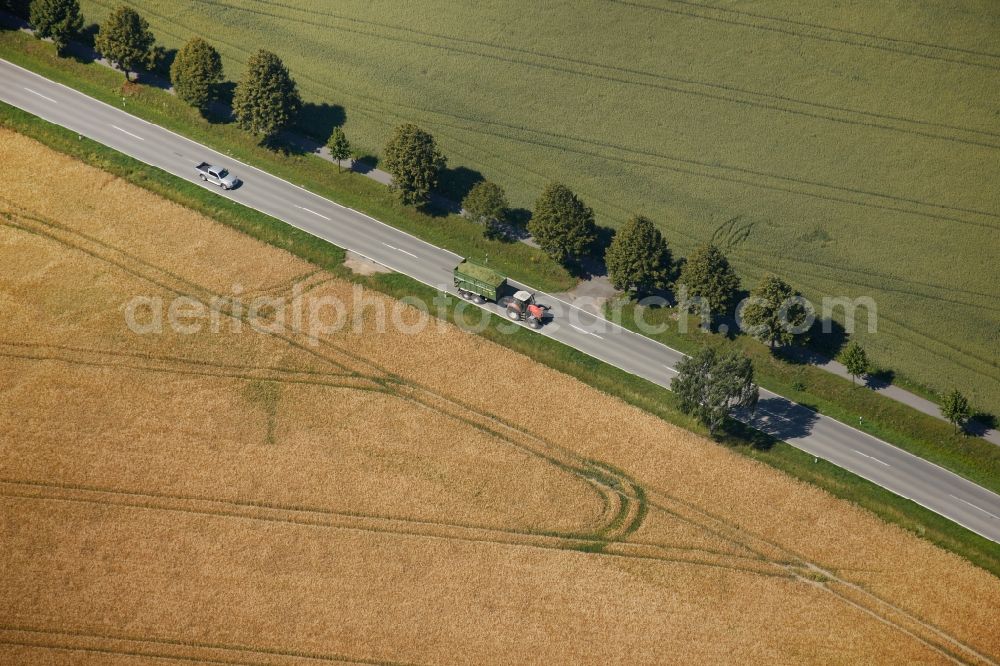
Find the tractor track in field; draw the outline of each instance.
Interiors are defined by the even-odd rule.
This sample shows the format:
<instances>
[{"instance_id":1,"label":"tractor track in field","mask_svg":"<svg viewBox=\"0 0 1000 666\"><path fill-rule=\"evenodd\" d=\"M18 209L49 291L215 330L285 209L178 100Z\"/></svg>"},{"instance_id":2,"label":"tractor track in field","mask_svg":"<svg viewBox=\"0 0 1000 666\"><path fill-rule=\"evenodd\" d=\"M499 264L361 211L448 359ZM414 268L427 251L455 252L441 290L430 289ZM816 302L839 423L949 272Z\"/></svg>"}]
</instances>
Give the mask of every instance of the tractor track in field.
<instances>
[{"instance_id":1,"label":"tractor track in field","mask_svg":"<svg viewBox=\"0 0 1000 666\"><path fill-rule=\"evenodd\" d=\"M300 73L299 78L332 92L370 101L380 105L378 109L364 109L374 114L387 114L403 118L387 109L395 106L475 124L471 127L434 120L428 121L432 124L464 131L485 134L506 140L617 162L622 162L638 166L671 171L697 177L712 179L841 203L913 215L996 230L999 226L936 213L870 203L831 195L827 195L761 181L696 171L691 168L697 168L736 172L760 179L768 179L809 187L815 187L894 202L923 206L928 208L1000 219L1000 213L908 198L896 195L762 171L736 165L728 165L671 155L555 132L541 130L395 102L368 95L362 95L339 89ZM492 126L590 145L601 148L673 162L687 167L669 166L659 163L611 156L536 139L528 139L497 131L487 131L484 126ZM176 20L144 8L147 13L180 26L196 34L203 34ZM247 49L223 40L214 39L248 56ZM230 8L258 13L264 12L236 7ZM110 9L106 3L95 0L97 4ZM984 144L988 147L1000 149L1000 145Z\"/></svg>"},{"instance_id":2,"label":"tractor track in field","mask_svg":"<svg viewBox=\"0 0 1000 666\"><path fill-rule=\"evenodd\" d=\"M886 320L898 327L900 331L908 332L910 336L897 336L923 351L937 357L942 358L969 371L995 381L1000 378L1000 374L996 374L993 369L997 368L995 360L965 349L960 349L943 337L919 330L880 310L877 317ZM807 272L800 269L783 266L782 270L799 278L799 283L818 292L823 292L813 280L821 280L829 282L845 282L840 278L832 278ZM743 261L765 272L773 270L774 263L761 260L737 250L732 253ZM880 285L880 290L945 302L956 305L967 305L948 299L940 299L915 293L911 294L904 290L886 288ZM931 348L924 343L915 340L913 336L923 338L948 350L956 355L952 356ZM965 357L970 357L979 364L970 363ZM968 303L967 307L979 307ZM992 311L994 308L985 308Z\"/></svg>"},{"instance_id":3,"label":"tractor track in field","mask_svg":"<svg viewBox=\"0 0 1000 666\"><path fill-rule=\"evenodd\" d=\"M524 530L435 520L388 516L249 500L224 499L145 491L141 492L96 486L10 479L0 479L0 496L9 500L28 500L76 505L111 506L126 509L168 512L225 519L235 519L284 524L300 527L332 529L398 538L417 538L488 544L508 547L566 551L583 555L709 567L769 576L791 578L781 565L758 557L687 546L673 546L612 540L590 534Z\"/></svg>"},{"instance_id":4,"label":"tractor track in field","mask_svg":"<svg viewBox=\"0 0 1000 666\"><path fill-rule=\"evenodd\" d=\"M994 299L996 295L979 291L950 287L945 285L906 278L876 271L839 266L831 263L793 256L783 256L776 259L786 263L802 264L817 269L823 269L856 275L861 277L836 278L810 273L801 273L805 275L829 281L837 280L864 287L880 289L953 304L1000 311L1000 306L990 305L985 302ZM972 298L979 298L980 302L961 301L938 296L930 293L883 286L882 281L896 282L905 285L925 288L955 294L960 294ZM738 245L732 245L725 248L728 252L773 262L776 258L756 250L751 250ZM862 277L871 278L879 282L875 283L862 281Z\"/></svg>"},{"instance_id":5,"label":"tractor track in field","mask_svg":"<svg viewBox=\"0 0 1000 666\"><path fill-rule=\"evenodd\" d=\"M1000 138L1000 133L871 112L793 98L789 96L752 90L716 82L644 71L509 46L432 33L383 23L306 10L299 11L326 16L335 20L366 25L429 37L454 43L470 43L476 46L553 61L569 63L576 67L587 67L671 83L658 83L627 78L611 74L599 74L569 67L547 64L512 56L502 56L469 49L398 37L303 19L213 0L197 0L201 3L290 22L394 42L399 42L434 49L615 83L659 90L676 94L692 96L833 122L995 149L1000 149L1000 144L969 137L974 135ZM939 128L971 135L965 137L912 128L905 125ZM781 104L791 104L816 110L788 107ZM869 120L855 120L851 115L865 117ZM900 123L904 126L889 125L885 121ZM677 86L691 86L695 88L683 88ZM289 5L277 5L290 9Z\"/></svg>"},{"instance_id":6,"label":"tractor track in field","mask_svg":"<svg viewBox=\"0 0 1000 666\"><path fill-rule=\"evenodd\" d=\"M279 666L321 662L337 663L402 665L412 663L349 656L340 654L287 649L252 645L243 645L108 632L104 630L61 629L47 629L3 622L0 626L0 645L112 655L189 662L217 664L238 664L250 666Z\"/></svg>"},{"instance_id":7,"label":"tractor track in field","mask_svg":"<svg viewBox=\"0 0 1000 666\"><path fill-rule=\"evenodd\" d=\"M584 480L602 496L607 509L604 522L595 529L606 536L626 535L637 529L645 513L641 507L642 499L631 480L563 449L559 449L501 419L413 382L406 381L365 358L327 340L316 340L314 345L300 343L290 334L269 333L273 337L310 353L314 357L341 369L344 374L335 380L327 379L325 383L350 388L356 386L384 393L422 406L465 425L470 426L557 466L563 471ZM143 281L150 282L179 296L188 296L206 302L217 296L204 287L125 252L100 240L72 230L55 221L21 214L16 223L11 213L0 215L0 224L48 239L118 268ZM290 377L272 375L268 377L288 382ZM299 379L297 383L316 383L315 379ZM88 360L77 357L74 362L86 364ZM248 374L243 378L256 379L256 375ZM188 374L195 372L189 367L183 370ZM53 360L67 360L66 355ZM90 364L103 362L90 359ZM31 354L18 353L22 358Z\"/></svg>"},{"instance_id":8,"label":"tractor track in field","mask_svg":"<svg viewBox=\"0 0 1000 666\"><path fill-rule=\"evenodd\" d=\"M29 343L0 339L0 347L6 346L13 349L34 350L45 350L64 355L68 363L75 360L68 355L75 354L92 354L99 357L104 356L150 362L150 368L155 369L157 362L169 367L176 366L184 367L196 366L205 371L215 368L223 373L238 372L269 372L299 376L313 377L318 379L327 378L337 379L358 376L352 373L323 371L303 368L292 368L269 365L258 366L223 362L207 359L158 354L131 350L117 350L44 343Z\"/></svg>"},{"instance_id":9,"label":"tractor track in field","mask_svg":"<svg viewBox=\"0 0 1000 666\"><path fill-rule=\"evenodd\" d=\"M251 0L269 7L279 7L293 11L334 20L392 30L450 42L454 42L568 63L578 66L589 67L677 83L694 85L803 105L841 113L856 114L873 118L942 129L1000 139L1000 133L950 124L879 113L774 94L708 80L666 74L652 71L619 66L565 55L464 37L416 29L412 27L365 19L268 0ZM200 0L209 4L221 5L239 10L243 8L215 0ZM1000 54L988 54L972 51L966 52L996 58L1000 64ZM272 15L277 18L293 22L302 22L292 17ZM312 24L319 27L335 29L336 26ZM879 38L875 35L855 33L866 37ZM730 11L713 5L711 9ZM947 139L948 137L927 134L932 137ZM812 27L822 27L815 24L800 23ZM912 42L922 46L935 46L924 43ZM989 147L1000 147L994 144L983 144ZM420 41L419 45L434 46ZM905 41L882 38L892 41ZM945 49L949 47L936 46Z\"/></svg>"},{"instance_id":10,"label":"tractor track in field","mask_svg":"<svg viewBox=\"0 0 1000 666\"><path fill-rule=\"evenodd\" d=\"M684 0L664 0L671 4L694 8L695 10L670 9L666 7L647 4L631 0L606 0L611 4L705 20L791 36L895 53L907 56L960 65L990 69L1000 71L1000 55L986 52L918 41L879 36L875 34L836 28L819 24L782 18ZM977 56L983 58L985 62L976 62L956 57L947 57L928 52L934 50ZM869 43L853 40L849 37L861 38L921 47L925 52L885 44ZM738 16L743 20L724 18L703 12L715 12ZM794 27L769 26L759 21L769 21ZM837 37L838 33L847 37ZM824 31L829 34L816 34ZM807 27L810 31L801 30Z\"/></svg>"},{"instance_id":11,"label":"tractor track in field","mask_svg":"<svg viewBox=\"0 0 1000 666\"><path fill-rule=\"evenodd\" d=\"M32 361L50 361L68 364L124 370L174 374L209 378L271 381L284 384L299 384L385 393L391 392L385 386L352 374L320 373L273 367L235 366L226 366L216 363L132 353L73 347L0 341L0 357ZM137 357L150 359L146 363L124 359L132 359Z\"/></svg>"},{"instance_id":12,"label":"tractor track in field","mask_svg":"<svg viewBox=\"0 0 1000 666\"><path fill-rule=\"evenodd\" d=\"M967 349L959 349L947 339L916 328L880 310L877 315L911 335L898 335L899 338L929 354L944 359L969 371L992 380L1000 379L1000 375L991 370L997 367L994 359L988 358ZM817 285L817 281L839 284L847 283L896 294L964 307L1000 312L997 308L936 296L918 291L888 287L884 283L876 285L856 279L826 276L797 267L789 267L787 263L782 265L781 270L797 278L801 286L823 294L824 290ZM749 252L739 248L733 248L728 251L738 259L764 272L774 271L774 261L759 253ZM782 260L834 270L831 266L819 262L783 257ZM956 355L950 355L916 340L916 336L943 347ZM911 282L907 279L883 276L888 280L892 280L907 284ZM978 364L969 363L968 357L974 359ZM864 271L852 271L861 274L870 274ZM927 284L926 286L943 289L934 285Z\"/></svg>"},{"instance_id":13,"label":"tractor track in field","mask_svg":"<svg viewBox=\"0 0 1000 666\"><path fill-rule=\"evenodd\" d=\"M299 506L287 506L264 502L225 500L187 495L130 491L57 483L0 479L0 497L16 500L30 500L172 512L221 518L274 522L314 528L326 528L369 533L398 538L412 537L449 540L514 547L579 552L584 555L716 568L751 574L794 579L822 590L935 650L957 663L996 663L987 656L956 639L940 628L827 569L806 560L782 546L752 534L681 500L657 491L653 493L674 506L652 502L651 508L663 511L750 550L754 554L742 556L699 548L666 546L648 542L611 542L582 535L564 535L436 521L372 515Z\"/></svg>"},{"instance_id":14,"label":"tractor track in field","mask_svg":"<svg viewBox=\"0 0 1000 666\"><path fill-rule=\"evenodd\" d=\"M499 417L384 370L376 364L325 339L314 348L280 335L273 335L342 370L336 377L353 377L377 383L383 391L490 434L592 484L606 499L604 520L587 534L538 533L461 524L333 512L317 508L273 505L265 503L138 492L13 479L1 481L7 486L0 494L12 500L60 502L77 505L112 505L139 510L154 510L387 534L402 537L436 538L581 552L585 555L711 567L800 580L819 585L846 604L857 606L950 658L969 663L995 663L928 622L789 550L713 515L703 509L663 491L641 485L622 472L554 444ZM208 289L100 241L43 218L19 216L20 225L8 211L0 223L80 251L101 262L108 263L140 279L181 295L212 295ZM629 539L652 509L719 538L747 555L663 545ZM63 353L108 353L104 351L63 349ZM167 357L156 360L167 365L178 360ZM813 571L822 583L802 573Z\"/></svg>"},{"instance_id":15,"label":"tractor track in field","mask_svg":"<svg viewBox=\"0 0 1000 666\"><path fill-rule=\"evenodd\" d=\"M880 310L878 316L896 326L898 330L910 335L897 334L898 338L933 356L944 359L971 372L994 381L1000 378L995 360L965 349L960 349L943 337L919 330ZM732 252L742 260L764 271L773 270L773 262L768 263L737 251ZM830 281L836 281L840 278L827 278L785 266L782 270L794 276L801 276ZM931 347L915 338L922 338L946 349L956 355L949 355L942 351ZM800 279L800 284L820 292L824 291L815 286L814 282ZM979 363L970 363L966 357L973 359ZM900 291L881 287L885 291Z\"/></svg>"},{"instance_id":16,"label":"tractor track in field","mask_svg":"<svg viewBox=\"0 0 1000 666\"><path fill-rule=\"evenodd\" d=\"M968 644L959 640L940 627L857 583L847 580L835 570L814 562L796 551L732 523L691 502L684 500L658 488L645 486L650 499L650 508L664 511L682 520L696 524L719 538L738 542L752 554L783 565L788 572L801 582L822 589L844 603L860 610L895 628L941 654L955 663L997 665L997 661Z\"/></svg>"},{"instance_id":17,"label":"tractor track in field","mask_svg":"<svg viewBox=\"0 0 1000 666\"><path fill-rule=\"evenodd\" d=\"M467 122L505 127L526 133L531 133L674 163L673 165L642 159L615 157L591 150L569 147L541 139L523 138L482 128L437 121L430 122L462 131L484 134L503 139L604 160L675 172L707 179L733 183L849 205L906 214L991 230L1000 229L1000 225L976 221L939 213L899 207L904 204L957 213L1000 219L1000 213L927 201L869 190L763 171L735 165L720 164L588 139L580 137L487 121L469 119ZM868 197L890 203L875 203L849 198L845 195ZM839 194L832 194L794 188L797 186L830 190ZM725 173L702 172L695 169L717 170Z\"/></svg>"}]
</instances>

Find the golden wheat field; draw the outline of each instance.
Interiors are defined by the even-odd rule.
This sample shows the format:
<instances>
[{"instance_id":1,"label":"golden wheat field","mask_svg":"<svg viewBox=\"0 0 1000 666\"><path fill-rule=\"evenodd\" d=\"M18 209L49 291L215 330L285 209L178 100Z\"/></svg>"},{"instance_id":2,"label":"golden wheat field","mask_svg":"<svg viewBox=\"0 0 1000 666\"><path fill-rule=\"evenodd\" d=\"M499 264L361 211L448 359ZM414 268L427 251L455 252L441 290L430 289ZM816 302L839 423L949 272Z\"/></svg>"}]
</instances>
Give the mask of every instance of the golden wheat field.
<instances>
[{"instance_id":1,"label":"golden wheat field","mask_svg":"<svg viewBox=\"0 0 1000 666\"><path fill-rule=\"evenodd\" d=\"M376 334L376 304L395 305L382 295L366 292L361 325L311 338L305 332L253 330L234 309L226 311L217 331L135 333L124 323L131 298L208 300L230 294L355 299L355 287L295 258L5 130L0 135L0 541L0 662L54 664L243 663L247 664L721 662L756 663L996 663L1000 657L1000 581L960 559L825 494L454 327L435 325L414 336L391 328ZM42 184L33 176L44 167L61 175Z\"/></svg>"}]
</instances>

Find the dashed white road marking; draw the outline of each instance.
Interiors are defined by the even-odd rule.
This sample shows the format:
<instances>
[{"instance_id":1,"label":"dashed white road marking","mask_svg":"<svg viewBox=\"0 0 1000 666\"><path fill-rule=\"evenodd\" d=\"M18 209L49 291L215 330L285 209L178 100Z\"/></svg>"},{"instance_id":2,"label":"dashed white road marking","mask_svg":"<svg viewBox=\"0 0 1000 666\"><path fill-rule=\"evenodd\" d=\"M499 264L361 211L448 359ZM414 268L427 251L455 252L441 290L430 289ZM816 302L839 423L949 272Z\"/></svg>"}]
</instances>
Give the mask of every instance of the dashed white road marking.
<instances>
[{"instance_id":1,"label":"dashed white road marking","mask_svg":"<svg viewBox=\"0 0 1000 666\"><path fill-rule=\"evenodd\" d=\"M410 252L383 242L383 245L391 249L402 253L414 258L418 258L417 255Z\"/></svg>"},{"instance_id":2,"label":"dashed white road marking","mask_svg":"<svg viewBox=\"0 0 1000 666\"><path fill-rule=\"evenodd\" d=\"M57 101L30 88L24 86L24 90L25 90L54 104L58 104Z\"/></svg>"},{"instance_id":3,"label":"dashed white road marking","mask_svg":"<svg viewBox=\"0 0 1000 666\"><path fill-rule=\"evenodd\" d=\"M145 139L142 137L132 133L116 125L110 125L115 129L143 142Z\"/></svg>"},{"instance_id":4,"label":"dashed white road marking","mask_svg":"<svg viewBox=\"0 0 1000 666\"><path fill-rule=\"evenodd\" d=\"M322 214L305 207L297 205L295 207L300 209L311 214L330 221L330 218Z\"/></svg>"},{"instance_id":5,"label":"dashed white road marking","mask_svg":"<svg viewBox=\"0 0 1000 666\"><path fill-rule=\"evenodd\" d=\"M861 452L856 449L851 449L856 453L888 467L891 467L891 465L875 457Z\"/></svg>"},{"instance_id":6,"label":"dashed white road marking","mask_svg":"<svg viewBox=\"0 0 1000 666\"><path fill-rule=\"evenodd\" d=\"M795 421L787 417L768 410L762 408L758 408L757 411L761 412L787 422L791 423L795 423Z\"/></svg>"},{"instance_id":7,"label":"dashed white road marking","mask_svg":"<svg viewBox=\"0 0 1000 666\"><path fill-rule=\"evenodd\" d=\"M671 366L664 364L663 363L663 367L667 370L675 374L679 374L677 370Z\"/></svg>"},{"instance_id":8,"label":"dashed white road marking","mask_svg":"<svg viewBox=\"0 0 1000 666\"><path fill-rule=\"evenodd\" d=\"M589 331L574 324L568 324L573 328L585 334L590 335L602 340L605 338L593 332Z\"/></svg>"},{"instance_id":9,"label":"dashed white road marking","mask_svg":"<svg viewBox=\"0 0 1000 666\"><path fill-rule=\"evenodd\" d=\"M976 505L954 495L950 495L951 497L980 511L986 514L995 519L1000 520L1000 516L998 516Z\"/></svg>"}]
</instances>

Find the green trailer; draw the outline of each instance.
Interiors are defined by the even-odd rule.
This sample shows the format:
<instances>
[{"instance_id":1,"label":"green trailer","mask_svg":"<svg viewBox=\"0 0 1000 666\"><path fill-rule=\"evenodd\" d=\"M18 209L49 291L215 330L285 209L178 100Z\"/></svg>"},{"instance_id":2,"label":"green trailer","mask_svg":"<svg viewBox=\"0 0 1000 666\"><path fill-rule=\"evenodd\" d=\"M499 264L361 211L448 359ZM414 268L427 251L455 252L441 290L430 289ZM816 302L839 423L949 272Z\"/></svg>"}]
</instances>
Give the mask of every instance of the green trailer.
<instances>
[{"instance_id":1,"label":"green trailer","mask_svg":"<svg viewBox=\"0 0 1000 666\"><path fill-rule=\"evenodd\" d=\"M454 285L462 297L471 300L484 301L482 300L498 301L498 297L506 283L506 277L500 274L484 265L465 259L453 270Z\"/></svg>"},{"instance_id":2,"label":"green trailer","mask_svg":"<svg viewBox=\"0 0 1000 666\"><path fill-rule=\"evenodd\" d=\"M522 322L534 329L540 329L547 317L548 306L536 303L533 294L523 290L518 290L511 295L502 295L507 282L506 277L483 265L465 258L453 271L454 285L461 297L481 304L488 300L496 302L504 309L507 317L512 320Z\"/></svg>"}]
</instances>

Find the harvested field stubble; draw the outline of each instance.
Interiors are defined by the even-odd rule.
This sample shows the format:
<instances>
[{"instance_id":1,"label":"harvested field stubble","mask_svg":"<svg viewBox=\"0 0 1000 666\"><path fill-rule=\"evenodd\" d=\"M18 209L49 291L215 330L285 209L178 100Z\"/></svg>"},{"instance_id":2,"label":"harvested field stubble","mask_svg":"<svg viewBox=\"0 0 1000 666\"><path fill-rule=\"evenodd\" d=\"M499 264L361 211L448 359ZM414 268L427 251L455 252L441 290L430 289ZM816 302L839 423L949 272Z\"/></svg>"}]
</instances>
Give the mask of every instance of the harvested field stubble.
<instances>
[{"instance_id":1,"label":"harvested field stubble","mask_svg":"<svg viewBox=\"0 0 1000 666\"><path fill-rule=\"evenodd\" d=\"M138 336L125 328L121 304L136 294L206 298L241 284L247 292L287 293L299 278L316 294L351 300L352 286L289 256L8 132L0 133L0 308L0 567L10 574L1 578L0 662L146 663L158 658L292 664L358 659L411 662L577 661L933 662L995 663L1000 652L1000 582L979 569L810 486L739 456L452 326L433 327L418 335L334 333L313 347L295 335L264 335L250 330ZM63 175L41 188L33 176L42 165Z\"/></svg>"}]
</instances>

